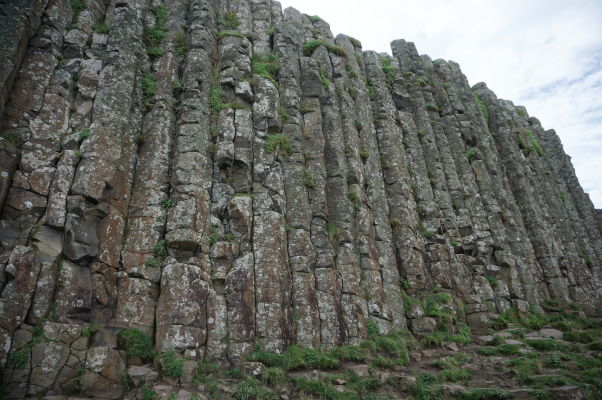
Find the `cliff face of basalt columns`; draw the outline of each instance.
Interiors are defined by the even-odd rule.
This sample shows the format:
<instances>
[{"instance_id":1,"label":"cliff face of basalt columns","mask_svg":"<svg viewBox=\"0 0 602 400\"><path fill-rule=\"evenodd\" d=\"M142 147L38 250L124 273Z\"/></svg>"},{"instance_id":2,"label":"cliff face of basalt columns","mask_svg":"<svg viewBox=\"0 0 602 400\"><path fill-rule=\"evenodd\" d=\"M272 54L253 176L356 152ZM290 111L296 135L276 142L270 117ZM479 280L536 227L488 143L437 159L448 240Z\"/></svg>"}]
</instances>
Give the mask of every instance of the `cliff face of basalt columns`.
<instances>
[{"instance_id":1,"label":"cliff face of basalt columns","mask_svg":"<svg viewBox=\"0 0 602 400\"><path fill-rule=\"evenodd\" d=\"M456 329L466 324L475 332L487 331L494 317L512 308L538 311L546 300L592 313L602 305L602 243L599 216L582 188L554 130L546 130L521 107L497 98L482 82L471 88L457 64L419 55L411 42L392 41L392 56L363 50L359 41L344 35L333 37L326 22L268 0L113 1L23 0L0 2L1 59L0 220L0 356L4 381L14 398L53 391L61 393L77 385L90 396L121 396L120 375L130 362L117 339L122 329L137 329L150 337L158 353L173 350L187 360L206 359L224 364L241 362L256 345L278 353L293 344L326 348L362 342L369 326L383 334L408 329L418 336L433 332L440 322L432 304L451 311Z\"/></svg>"}]
</instances>

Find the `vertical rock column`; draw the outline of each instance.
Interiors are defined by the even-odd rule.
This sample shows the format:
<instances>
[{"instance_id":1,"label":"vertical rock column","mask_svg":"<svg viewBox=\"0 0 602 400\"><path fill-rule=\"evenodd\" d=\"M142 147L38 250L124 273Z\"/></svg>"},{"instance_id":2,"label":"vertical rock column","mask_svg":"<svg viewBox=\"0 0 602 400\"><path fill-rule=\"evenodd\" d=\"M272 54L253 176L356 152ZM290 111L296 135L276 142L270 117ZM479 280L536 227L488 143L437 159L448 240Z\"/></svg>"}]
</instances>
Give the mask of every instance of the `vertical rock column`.
<instances>
[{"instance_id":1,"label":"vertical rock column","mask_svg":"<svg viewBox=\"0 0 602 400\"><path fill-rule=\"evenodd\" d=\"M153 250L158 266L151 264L151 268L158 268L163 264L155 316L156 324L155 340L158 351L176 350L188 359L198 359L204 357L209 335L209 323L215 321L214 310L209 307L210 299L215 295L210 286L211 267L209 257L209 243L210 195L212 183L209 124L210 119L208 98L210 90L211 56L214 52L217 13L213 2L198 0L188 4L165 4L169 11L170 34L167 41L168 48L157 67L156 73L159 82L164 82L165 92L160 92L155 108L160 108L155 112L166 114L161 123L172 122L175 114L175 130L170 162L164 172L169 174L170 193L159 202L166 211L165 238L158 241ZM173 132L169 126L165 126L166 134ZM174 100L172 93L178 95L178 100ZM186 32L181 32L182 26L186 26Z\"/></svg>"},{"instance_id":2,"label":"vertical rock column","mask_svg":"<svg viewBox=\"0 0 602 400\"><path fill-rule=\"evenodd\" d=\"M316 231L312 233L312 226L317 226L322 220L318 217L325 201L323 193L317 189L323 186L323 161L321 157L321 150L324 146L323 139L317 130L321 124L318 99L306 95L306 82L302 74L303 66L299 58L299 52L305 40L304 17L294 9L286 9L282 23L275 24L274 43L274 50L281 61L281 69L279 73L279 82L281 86L280 103L287 117L283 125L283 132L290 137L296 151L291 155L284 171L284 187L286 198L286 226L290 264L292 272L292 317L295 329L297 343L311 347L317 347L321 342L322 333L320 307L319 300L315 270L319 255L314 240Z\"/></svg>"}]
</instances>

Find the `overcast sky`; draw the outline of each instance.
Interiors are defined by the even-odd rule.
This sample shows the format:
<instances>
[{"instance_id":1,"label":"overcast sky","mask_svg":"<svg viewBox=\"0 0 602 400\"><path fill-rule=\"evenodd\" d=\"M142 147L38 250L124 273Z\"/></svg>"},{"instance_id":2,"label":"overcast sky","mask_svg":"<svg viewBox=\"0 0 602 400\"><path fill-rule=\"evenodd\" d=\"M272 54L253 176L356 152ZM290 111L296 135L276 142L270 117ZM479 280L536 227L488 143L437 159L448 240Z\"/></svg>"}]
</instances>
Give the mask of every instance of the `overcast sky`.
<instances>
[{"instance_id":1,"label":"overcast sky","mask_svg":"<svg viewBox=\"0 0 602 400\"><path fill-rule=\"evenodd\" d=\"M602 208L602 0L410 0L280 0L283 8L291 6L307 14L318 15L329 23L334 34L344 33L361 40L364 49L390 53L390 41L401 38L414 42L420 54L427 54L433 59L441 58L458 62L471 85L483 81L500 97L526 107L530 115L538 118L545 129L555 129L561 138L566 152L571 156L582 186L590 195L597 208Z\"/></svg>"}]
</instances>

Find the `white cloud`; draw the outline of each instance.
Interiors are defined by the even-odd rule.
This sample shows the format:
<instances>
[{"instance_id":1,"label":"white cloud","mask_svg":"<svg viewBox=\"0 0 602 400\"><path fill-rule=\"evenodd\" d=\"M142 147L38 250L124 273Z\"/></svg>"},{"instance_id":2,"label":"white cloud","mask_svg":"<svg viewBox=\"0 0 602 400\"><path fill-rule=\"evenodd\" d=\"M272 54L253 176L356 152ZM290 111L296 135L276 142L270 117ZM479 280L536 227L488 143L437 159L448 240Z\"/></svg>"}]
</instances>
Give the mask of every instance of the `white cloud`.
<instances>
[{"instance_id":1,"label":"white cloud","mask_svg":"<svg viewBox=\"0 0 602 400\"><path fill-rule=\"evenodd\" d=\"M415 43L419 52L430 55L433 59L442 58L457 61L471 84L484 81L498 96L526 106L530 115L537 117L545 128L554 128L560 136L566 151L571 157L581 183L597 206L602 208L602 22L602 0L507 0L503 1L465 0L432 0L428 1L362 0L331 1L315 0L282 0L283 8L292 6L307 14L317 14L330 24L334 34L343 33L353 36L362 41L364 48L390 53L389 44L392 40L402 38Z\"/></svg>"}]
</instances>

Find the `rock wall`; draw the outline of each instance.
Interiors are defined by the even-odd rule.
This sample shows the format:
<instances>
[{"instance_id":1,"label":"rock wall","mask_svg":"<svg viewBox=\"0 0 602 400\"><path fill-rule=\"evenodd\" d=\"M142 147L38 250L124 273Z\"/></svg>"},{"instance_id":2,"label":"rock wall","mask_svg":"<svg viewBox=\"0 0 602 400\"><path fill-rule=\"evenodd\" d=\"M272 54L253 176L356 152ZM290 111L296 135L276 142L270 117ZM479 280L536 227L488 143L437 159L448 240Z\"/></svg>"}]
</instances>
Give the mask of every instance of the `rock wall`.
<instances>
[{"instance_id":1,"label":"rock wall","mask_svg":"<svg viewBox=\"0 0 602 400\"><path fill-rule=\"evenodd\" d=\"M276 353L295 343L311 347L359 343L371 328L386 333L409 328L417 335L433 332L440 322L433 306L453 310L455 328L467 323L475 333L489 328L491 318L512 308L537 310L548 299L592 313L602 302L600 218L581 186L554 130L546 130L522 108L497 98L482 82L471 88L457 64L419 55L411 42L392 41L392 56L362 50L360 41L344 35L333 37L326 22L268 0L137 1L133 0L21 0L17 6L3 2L1 88L0 191L0 355L4 381L13 397L79 389L89 396L121 397L120 374L136 360L126 356L117 339L120 329L135 328L150 336L158 352L174 350L188 360L205 359L229 364L243 360L256 344ZM438 293L450 294L452 301L437 304Z\"/></svg>"}]
</instances>

